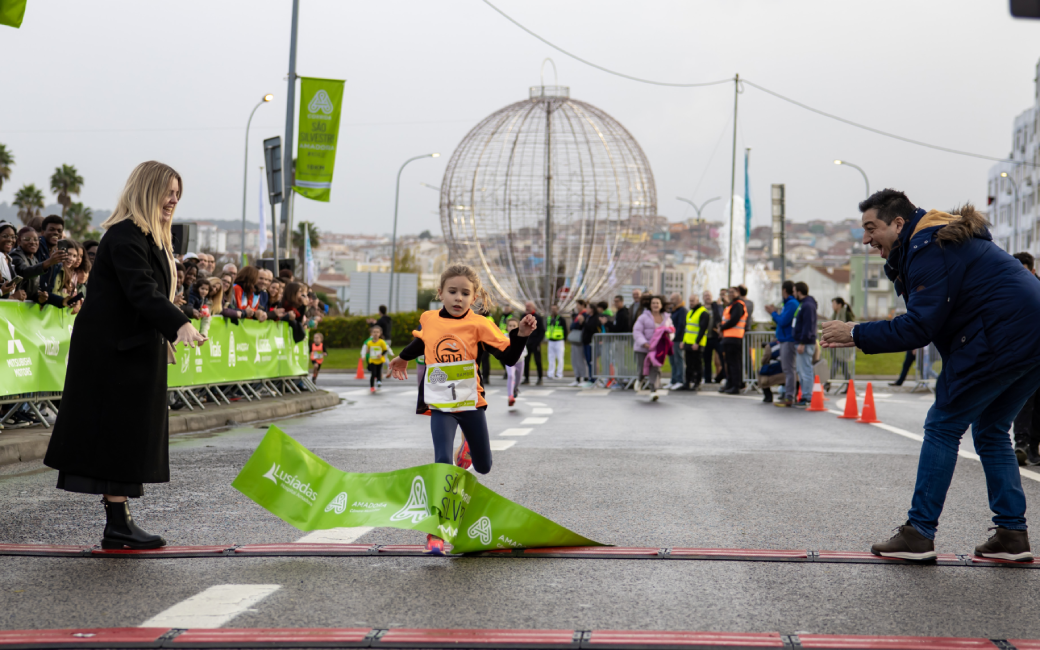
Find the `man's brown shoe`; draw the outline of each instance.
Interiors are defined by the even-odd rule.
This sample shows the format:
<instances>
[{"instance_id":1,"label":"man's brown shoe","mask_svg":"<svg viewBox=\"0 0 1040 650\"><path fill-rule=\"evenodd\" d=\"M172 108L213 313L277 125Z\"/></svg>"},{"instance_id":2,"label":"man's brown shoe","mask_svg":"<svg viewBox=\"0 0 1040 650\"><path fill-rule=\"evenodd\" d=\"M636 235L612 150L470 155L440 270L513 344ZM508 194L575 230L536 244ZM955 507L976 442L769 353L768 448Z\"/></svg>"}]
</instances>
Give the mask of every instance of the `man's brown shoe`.
<instances>
[{"instance_id":1,"label":"man's brown shoe","mask_svg":"<svg viewBox=\"0 0 1040 650\"><path fill-rule=\"evenodd\" d=\"M1012 530L1001 527L993 527L988 530L996 530L987 542L975 548L975 555L981 557L1000 559L1019 562L1029 562L1033 560L1028 538L1027 530Z\"/></svg>"},{"instance_id":2,"label":"man's brown shoe","mask_svg":"<svg viewBox=\"0 0 1040 650\"><path fill-rule=\"evenodd\" d=\"M888 542L872 545L870 550L874 555L923 562L933 561L938 557L934 549L934 542L924 536L908 523L895 529L896 533Z\"/></svg>"}]
</instances>

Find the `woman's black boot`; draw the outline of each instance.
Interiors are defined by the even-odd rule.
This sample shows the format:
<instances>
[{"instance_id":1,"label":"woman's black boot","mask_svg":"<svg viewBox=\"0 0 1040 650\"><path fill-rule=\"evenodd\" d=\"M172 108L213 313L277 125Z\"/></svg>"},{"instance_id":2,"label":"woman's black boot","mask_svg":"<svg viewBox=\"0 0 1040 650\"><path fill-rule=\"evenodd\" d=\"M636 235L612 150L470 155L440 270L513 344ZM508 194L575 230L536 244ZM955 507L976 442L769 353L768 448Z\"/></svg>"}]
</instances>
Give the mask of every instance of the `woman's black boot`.
<instances>
[{"instance_id":1,"label":"woman's black boot","mask_svg":"<svg viewBox=\"0 0 1040 650\"><path fill-rule=\"evenodd\" d=\"M161 536L149 534L138 527L133 520L129 510L128 501L116 503L103 498L102 502L105 507L107 520L101 544L103 549L122 549L126 547L133 549L154 549L165 545L165 541Z\"/></svg>"}]
</instances>

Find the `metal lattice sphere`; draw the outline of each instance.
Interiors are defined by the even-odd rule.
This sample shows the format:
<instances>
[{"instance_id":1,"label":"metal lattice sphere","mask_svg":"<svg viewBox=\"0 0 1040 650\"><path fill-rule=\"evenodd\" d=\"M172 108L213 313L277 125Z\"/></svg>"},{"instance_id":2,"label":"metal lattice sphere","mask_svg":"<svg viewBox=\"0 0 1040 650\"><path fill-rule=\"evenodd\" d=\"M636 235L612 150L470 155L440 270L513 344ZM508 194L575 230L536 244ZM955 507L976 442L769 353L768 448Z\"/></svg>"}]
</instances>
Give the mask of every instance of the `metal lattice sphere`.
<instances>
[{"instance_id":1,"label":"metal lattice sphere","mask_svg":"<svg viewBox=\"0 0 1040 650\"><path fill-rule=\"evenodd\" d=\"M569 98L569 88L557 86L531 87L529 100L518 102L493 113L470 131L450 157L441 188L440 211L443 230L454 261L474 265L497 297L518 307L530 299L544 314L554 302L565 309L577 298L601 298L617 285L628 282L647 232L645 218L656 216L656 191L650 166L638 143L620 123L596 107Z\"/></svg>"}]
</instances>

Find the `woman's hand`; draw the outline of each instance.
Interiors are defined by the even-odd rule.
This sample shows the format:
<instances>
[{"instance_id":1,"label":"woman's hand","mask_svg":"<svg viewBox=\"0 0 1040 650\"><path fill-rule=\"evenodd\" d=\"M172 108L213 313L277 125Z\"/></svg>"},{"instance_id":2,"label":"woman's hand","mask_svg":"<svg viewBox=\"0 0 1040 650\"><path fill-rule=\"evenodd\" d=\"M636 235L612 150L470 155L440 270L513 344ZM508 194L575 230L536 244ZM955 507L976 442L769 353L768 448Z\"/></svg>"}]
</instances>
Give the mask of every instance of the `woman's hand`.
<instances>
[{"instance_id":1,"label":"woman's hand","mask_svg":"<svg viewBox=\"0 0 1040 650\"><path fill-rule=\"evenodd\" d=\"M397 357L390 361L388 365L391 377L401 380L408 380L407 370L408 362L399 357Z\"/></svg>"},{"instance_id":2,"label":"woman's hand","mask_svg":"<svg viewBox=\"0 0 1040 650\"><path fill-rule=\"evenodd\" d=\"M519 327L518 336L523 337L527 337L536 330L537 322L533 314L527 314L520 322Z\"/></svg>"},{"instance_id":3,"label":"woman's hand","mask_svg":"<svg viewBox=\"0 0 1040 650\"><path fill-rule=\"evenodd\" d=\"M24 301L28 298L27 297L26 291L19 289L11 294L11 300Z\"/></svg>"},{"instance_id":4,"label":"woman's hand","mask_svg":"<svg viewBox=\"0 0 1040 650\"><path fill-rule=\"evenodd\" d=\"M204 336L189 322L182 325L177 332L177 337L173 344L175 349L179 343L185 343L186 346L193 348L209 339Z\"/></svg>"},{"instance_id":5,"label":"woman's hand","mask_svg":"<svg viewBox=\"0 0 1040 650\"><path fill-rule=\"evenodd\" d=\"M262 310L258 310L255 312L256 320L259 322L263 322L267 320L267 313Z\"/></svg>"},{"instance_id":6,"label":"woman's hand","mask_svg":"<svg viewBox=\"0 0 1040 650\"><path fill-rule=\"evenodd\" d=\"M255 313L254 309L246 308L244 312L246 318L253 318Z\"/></svg>"}]
</instances>

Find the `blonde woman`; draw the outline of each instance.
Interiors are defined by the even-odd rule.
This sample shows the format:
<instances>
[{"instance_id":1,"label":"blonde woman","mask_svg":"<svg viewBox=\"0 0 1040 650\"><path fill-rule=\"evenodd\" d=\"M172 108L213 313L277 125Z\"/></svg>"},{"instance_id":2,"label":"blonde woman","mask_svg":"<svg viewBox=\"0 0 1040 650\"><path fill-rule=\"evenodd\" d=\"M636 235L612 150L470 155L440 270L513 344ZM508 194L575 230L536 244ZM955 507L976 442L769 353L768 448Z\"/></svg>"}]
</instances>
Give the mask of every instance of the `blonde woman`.
<instances>
[{"instance_id":1,"label":"blonde woman","mask_svg":"<svg viewBox=\"0 0 1040 650\"><path fill-rule=\"evenodd\" d=\"M167 382L167 364L174 361L175 346L181 342L192 347L206 340L172 302L176 281L170 225L182 191L181 177L169 165L147 161L132 171L112 216L101 226L107 231L99 246L89 281L90 300L85 302L72 332L64 393L44 464L59 470L57 488L72 492L102 495L107 517L101 544L104 549L163 547L166 541L139 528L131 517L126 499L143 496L145 483L169 482ZM103 369L105 379L99 380L98 369Z\"/></svg>"}]
</instances>

